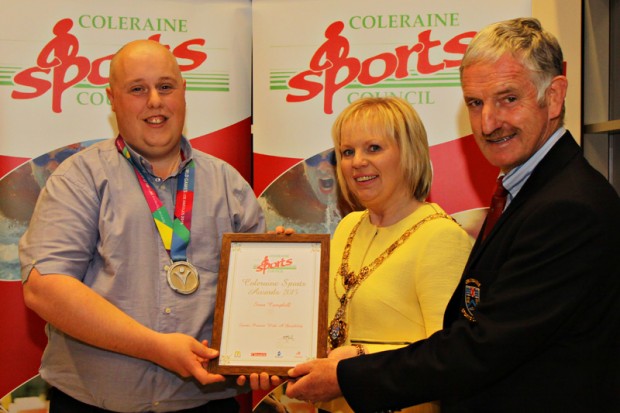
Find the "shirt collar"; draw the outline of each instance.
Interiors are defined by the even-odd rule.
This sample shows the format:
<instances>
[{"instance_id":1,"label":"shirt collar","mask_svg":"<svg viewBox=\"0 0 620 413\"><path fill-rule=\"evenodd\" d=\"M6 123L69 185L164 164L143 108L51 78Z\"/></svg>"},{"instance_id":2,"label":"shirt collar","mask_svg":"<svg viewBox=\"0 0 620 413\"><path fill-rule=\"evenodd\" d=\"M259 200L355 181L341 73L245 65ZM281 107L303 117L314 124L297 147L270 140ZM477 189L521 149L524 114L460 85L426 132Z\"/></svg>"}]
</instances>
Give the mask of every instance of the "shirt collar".
<instances>
[{"instance_id":1,"label":"shirt collar","mask_svg":"<svg viewBox=\"0 0 620 413\"><path fill-rule=\"evenodd\" d=\"M535 168L562 136L565 134L566 130L562 125L547 140L527 161L511 170L505 175L502 183L508 192L508 196L506 206L516 197Z\"/></svg>"},{"instance_id":2,"label":"shirt collar","mask_svg":"<svg viewBox=\"0 0 620 413\"><path fill-rule=\"evenodd\" d=\"M142 171L147 173L151 176L154 176L152 164L145 158L137 152L129 145L125 141L125 145L130 153L131 157L134 161L134 166L138 166ZM193 151L191 146L188 140L183 135L181 138L180 147L182 158L182 162L181 162L177 171L173 176L176 176L179 172L183 170L188 163L192 160L193 155Z\"/></svg>"}]
</instances>

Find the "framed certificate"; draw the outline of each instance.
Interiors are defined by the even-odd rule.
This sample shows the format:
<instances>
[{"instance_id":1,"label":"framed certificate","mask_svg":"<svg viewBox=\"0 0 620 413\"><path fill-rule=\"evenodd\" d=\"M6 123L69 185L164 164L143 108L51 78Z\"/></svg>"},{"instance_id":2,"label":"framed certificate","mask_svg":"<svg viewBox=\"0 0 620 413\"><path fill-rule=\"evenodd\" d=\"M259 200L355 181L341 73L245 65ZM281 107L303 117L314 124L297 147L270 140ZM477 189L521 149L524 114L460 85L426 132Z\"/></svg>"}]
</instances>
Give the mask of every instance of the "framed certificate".
<instances>
[{"instance_id":1,"label":"framed certificate","mask_svg":"<svg viewBox=\"0 0 620 413\"><path fill-rule=\"evenodd\" d=\"M219 357L209 362L209 372L234 375L266 372L270 374L285 376L288 369L304 361L327 356L327 302L329 259L329 234L264 234L224 233L222 243L222 251L211 347L219 350Z\"/></svg>"}]
</instances>

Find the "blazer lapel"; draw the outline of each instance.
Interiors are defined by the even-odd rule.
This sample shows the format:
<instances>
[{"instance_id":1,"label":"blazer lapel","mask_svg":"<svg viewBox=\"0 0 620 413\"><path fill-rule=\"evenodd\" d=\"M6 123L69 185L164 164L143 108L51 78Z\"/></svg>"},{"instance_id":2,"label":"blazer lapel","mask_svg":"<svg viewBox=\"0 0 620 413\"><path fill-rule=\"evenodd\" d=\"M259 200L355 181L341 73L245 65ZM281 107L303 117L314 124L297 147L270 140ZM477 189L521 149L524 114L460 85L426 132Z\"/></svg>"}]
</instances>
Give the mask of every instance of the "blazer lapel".
<instances>
[{"instance_id":1,"label":"blazer lapel","mask_svg":"<svg viewBox=\"0 0 620 413\"><path fill-rule=\"evenodd\" d=\"M504 223L526 202L531 199L532 195L541 190L548 182L550 177L554 176L561 169L572 159L582 151L568 130L558 141L536 167L518 194L511 202L495 225L488 237L483 241L480 233L476 240L465 268L465 273L473 265L491 242L494 237L498 235Z\"/></svg>"}]
</instances>

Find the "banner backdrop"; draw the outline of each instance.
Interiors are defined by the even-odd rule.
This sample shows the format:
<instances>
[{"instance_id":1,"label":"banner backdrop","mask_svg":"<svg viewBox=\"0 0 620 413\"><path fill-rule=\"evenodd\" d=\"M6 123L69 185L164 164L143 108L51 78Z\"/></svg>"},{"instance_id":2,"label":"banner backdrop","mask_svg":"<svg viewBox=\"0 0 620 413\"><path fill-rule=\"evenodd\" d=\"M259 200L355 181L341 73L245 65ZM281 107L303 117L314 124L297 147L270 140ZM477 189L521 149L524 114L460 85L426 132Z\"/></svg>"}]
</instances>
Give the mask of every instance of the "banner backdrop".
<instances>
[{"instance_id":1,"label":"banner backdrop","mask_svg":"<svg viewBox=\"0 0 620 413\"><path fill-rule=\"evenodd\" d=\"M110 1L59 0L52 2L38 0L24 0L17 2L4 1L0 15L0 302L3 308L0 314L0 399L17 386L37 374L41 354L45 341L42 321L24 307L20 280L17 244L27 225L40 189L52 170L65 158L96 140L114 137L118 131L105 93L110 58L122 45L132 40L150 38L169 46L178 60L187 83L187 119L184 133L196 148L213 154L231 163L250 181L251 177L251 4L249 0L211 0L189 1L156 0Z\"/></svg>"},{"instance_id":2,"label":"banner backdrop","mask_svg":"<svg viewBox=\"0 0 620 413\"><path fill-rule=\"evenodd\" d=\"M332 232L345 211L337 202L330 127L338 113L352 101L363 96L402 96L418 110L428 130L435 176L431 198L459 220L471 235L475 237L489 198L495 170L481 156L471 135L460 89L458 66L466 45L478 29L493 21L535 13L559 37L568 55L573 105L567 105L575 122L580 119L579 63L580 37L575 28L582 7L579 1L520 0L513 2L437 0L433 2L350 0L110 0L104 2L93 0L23 0L19 2L4 1L0 18L0 302L4 308L0 315L0 409L35 409L40 401L19 397L20 406L9 406L11 397L2 398L25 381L36 392L32 377L36 375L45 339L42 321L23 304L16 243L26 227L40 189L57 163L99 139L116 136L116 126L105 93L110 56L129 40L151 38L169 46L181 64L188 85L186 134L194 147L213 154L233 164L252 184L266 213L269 227L282 223L303 232ZM253 122L254 150L249 129Z\"/></svg>"},{"instance_id":3,"label":"banner backdrop","mask_svg":"<svg viewBox=\"0 0 620 413\"><path fill-rule=\"evenodd\" d=\"M400 96L410 102L418 112L426 126L434 169L434 180L430 199L452 214L475 236L485 212L478 209L487 205L495 174L493 169L480 154L471 136L467 113L462 100L458 68L467 44L480 28L491 22L532 14L531 1L497 2L485 0L458 1L440 0L431 2L352 0L345 1L315 0L286 1L276 0L253 0L254 63L253 78L254 187L267 214L269 228L281 224L305 232L332 232L344 212L337 203L335 192L335 176L329 152L332 145L330 128L337 115L351 102L362 97Z\"/></svg>"}]
</instances>

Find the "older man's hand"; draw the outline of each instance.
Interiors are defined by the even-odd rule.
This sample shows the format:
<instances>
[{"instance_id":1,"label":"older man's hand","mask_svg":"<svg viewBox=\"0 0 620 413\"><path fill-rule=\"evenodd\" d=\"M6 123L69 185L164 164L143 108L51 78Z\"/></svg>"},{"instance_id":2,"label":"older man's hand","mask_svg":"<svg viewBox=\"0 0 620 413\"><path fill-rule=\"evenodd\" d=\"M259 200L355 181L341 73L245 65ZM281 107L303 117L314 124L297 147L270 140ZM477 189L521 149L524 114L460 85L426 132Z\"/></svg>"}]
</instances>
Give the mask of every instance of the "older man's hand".
<instances>
[{"instance_id":1,"label":"older man's hand","mask_svg":"<svg viewBox=\"0 0 620 413\"><path fill-rule=\"evenodd\" d=\"M342 395L337 379L337 370L338 359L319 359L298 365L288 371L288 374L291 379L287 385L286 396L310 402L323 402L332 400Z\"/></svg>"}]
</instances>

